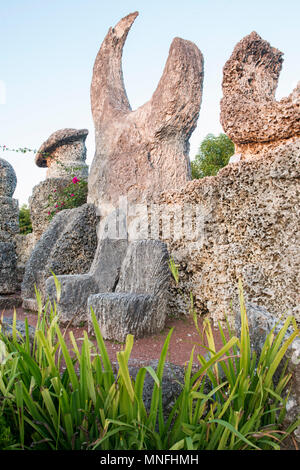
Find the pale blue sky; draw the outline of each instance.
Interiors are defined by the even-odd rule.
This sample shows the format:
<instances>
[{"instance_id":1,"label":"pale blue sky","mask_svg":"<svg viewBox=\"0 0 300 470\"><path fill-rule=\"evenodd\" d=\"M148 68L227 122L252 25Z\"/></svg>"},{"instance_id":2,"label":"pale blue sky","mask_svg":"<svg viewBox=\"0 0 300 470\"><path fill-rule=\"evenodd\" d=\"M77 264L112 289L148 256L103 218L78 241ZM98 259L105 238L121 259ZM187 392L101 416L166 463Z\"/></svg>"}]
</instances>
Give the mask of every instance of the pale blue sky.
<instances>
[{"instance_id":1,"label":"pale blue sky","mask_svg":"<svg viewBox=\"0 0 300 470\"><path fill-rule=\"evenodd\" d=\"M190 156L193 160L201 140L210 132L217 134L222 131L219 121L219 104L221 97L222 68L238 41L254 30L274 46L284 52L284 61L276 98L288 95L300 79L300 0L294 0L239 0L123 0L0 0L0 144L11 148L26 147L37 149L52 132L65 127L88 128L90 133L87 139L88 158L86 163L91 164L94 151L94 134L89 95L93 64L99 48L110 26L114 26L122 17L136 10L140 13L130 32L124 49L123 68L125 85L132 108L136 108L151 98L161 76L172 39L177 36L195 42L204 55L205 67L203 99L197 128L192 136ZM35 166L33 154L18 154L0 152L0 156L12 163L17 174L18 184L14 197L18 198L21 204L27 201L35 184L44 179L46 171ZM3 86L6 90L6 98L3 104Z\"/></svg>"}]
</instances>

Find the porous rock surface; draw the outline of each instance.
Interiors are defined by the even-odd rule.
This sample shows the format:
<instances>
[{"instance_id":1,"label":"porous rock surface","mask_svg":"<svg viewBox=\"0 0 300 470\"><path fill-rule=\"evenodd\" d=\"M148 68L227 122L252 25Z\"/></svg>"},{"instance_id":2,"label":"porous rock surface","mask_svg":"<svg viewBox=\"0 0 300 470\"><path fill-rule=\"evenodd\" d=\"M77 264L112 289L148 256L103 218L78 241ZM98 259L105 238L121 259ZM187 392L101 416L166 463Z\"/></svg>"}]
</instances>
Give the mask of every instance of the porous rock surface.
<instances>
[{"instance_id":1,"label":"porous rock surface","mask_svg":"<svg viewBox=\"0 0 300 470\"><path fill-rule=\"evenodd\" d=\"M180 282L177 290L178 306L182 300L181 290L186 294L186 309L188 309L189 292L193 292L197 309L209 314L215 323L226 315L233 321L231 302L237 302L237 293L238 279L242 278L246 299L267 309L277 318L291 314L300 322L299 294L300 258L299 248L300 234L299 220L300 168L300 140L280 145L266 153L259 159L229 164L215 176L189 182L182 190L164 193L158 200L164 212L176 205L184 207L186 204L198 209L199 214L203 215L197 240L187 240L182 236L178 241L171 236L166 240L170 253L180 265Z\"/></svg>"},{"instance_id":2,"label":"porous rock surface","mask_svg":"<svg viewBox=\"0 0 300 470\"><path fill-rule=\"evenodd\" d=\"M18 288L17 269L17 258L16 254L15 245L13 242L0 242L0 295L6 294L10 294L16 292Z\"/></svg>"},{"instance_id":3,"label":"porous rock surface","mask_svg":"<svg viewBox=\"0 0 300 470\"><path fill-rule=\"evenodd\" d=\"M300 82L288 97L276 101L275 94L283 60L282 52L272 47L255 32L245 37L236 45L230 58L226 63L223 70L223 97L221 101L221 113L220 120L224 130L237 146L236 153L243 153L244 143L249 153L249 145L285 140L300 135Z\"/></svg>"},{"instance_id":4,"label":"porous rock surface","mask_svg":"<svg viewBox=\"0 0 300 470\"><path fill-rule=\"evenodd\" d=\"M62 178L48 178L37 185L33 187L32 194L29 199L30 214L31 218L33 232L36 242L41 236L48 226L50 222L49 213L53 208L50 204L49 195L55 196L55 192L58 192L64 189L70 181L66 177Z\"/></svg>"},{"instance_id":5,"label":"porous rock surface","mask_svg":"<svg viewBox=\"0 0 300 470\"><path fill-rule=\"evenodd\" d=\"M19 205L17 200L7 196L0 196L0 241L7 242L13 242L15 237L19 232Z\"/></svg>"},{"instance_id":6,"label":"porous rock surface","mask_svg":"<svg viewBox=\"0 0 300 470\"><path fill-rule=\"evenodd\" d=\"M16 187L17 181L16 175L14 170L10 163L3 159L0 159L0 296L2 295L14 293L18 289L17 268L17 259L16 252L15 237L19 232L19 210L18 201L12 198L14 192Z\"/></svg>"},{"instance_id":7,"label":"porous rock surface","mask_svg":"<svg viewBox=\"0 0 300 470\"><path fill-rule=\"evenodd\" d=\"M124 17L114 28L110 28L102 44L95 61L91 89L91 105L95 128L95 137L96 149L89 176L88 202L94 203L103 213L116 205L120 196L126 195L129 202L140 202L150 198L169 187L179 188L190 178L189 145L189 138L195 127L199 115L202 93L203 69L203 57L196 45L191 42L176 37L171 45L167 62L159 84L150 101L132 112L124 87L121 61L123 48L129 30L138 13L136 12Z\"/></svg>"},{"instance_id":8,"label":"porous rock surface","mask_svg":"<svg viewBox=\"0 0 300 470\"><path fill-rule=\"evenodd\" d=\"M97 242L97 237L96 228L97 220L94 205L86 204L78 208L65 210L58 213L52 220L48 228L43 234L35 246L26 264L22 288L23 308L31 310L37 310L35 295L34 284L40 291L44 298L45 280L51 276L51 271L58 275L63 274L84 273L89 271L96 250Z\"/></svg>"}]
</instances>

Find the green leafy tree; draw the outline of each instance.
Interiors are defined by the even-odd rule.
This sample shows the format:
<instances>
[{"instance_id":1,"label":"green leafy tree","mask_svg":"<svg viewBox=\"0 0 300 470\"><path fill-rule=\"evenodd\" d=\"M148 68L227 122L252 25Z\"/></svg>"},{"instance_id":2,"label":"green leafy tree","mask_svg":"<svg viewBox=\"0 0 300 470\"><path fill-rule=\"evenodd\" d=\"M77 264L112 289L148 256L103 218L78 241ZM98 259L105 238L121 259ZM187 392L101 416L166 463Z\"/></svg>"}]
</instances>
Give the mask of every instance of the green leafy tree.
<instances>
[{"instance_id":1,"label":"green leafy tree","mask_svg":"<svg viewBox=\"0 0 300 470\"><path fill-rule=\"evenodd\" d=\"M212 134L208 134L202 142L199 148L199 152L191 163L192 177L194 179L198 179L207 176L215 176L219 170L228 164L230 158L234 153L234 144L228 137L226 134L220 133L218 137Z\"/></svg>"},{"instance_id":2,"label":"green leafy tree","mask_svg":"<svg viewBox=\"0 0 300 470\"><path fill-rule=\"evenodd\" d=\"M32 227L30 215L30 211L27 205L23 204L20 209L19 214L19 218L20 234L25 235L32 232Z\"/></svg>"}]
</instances>

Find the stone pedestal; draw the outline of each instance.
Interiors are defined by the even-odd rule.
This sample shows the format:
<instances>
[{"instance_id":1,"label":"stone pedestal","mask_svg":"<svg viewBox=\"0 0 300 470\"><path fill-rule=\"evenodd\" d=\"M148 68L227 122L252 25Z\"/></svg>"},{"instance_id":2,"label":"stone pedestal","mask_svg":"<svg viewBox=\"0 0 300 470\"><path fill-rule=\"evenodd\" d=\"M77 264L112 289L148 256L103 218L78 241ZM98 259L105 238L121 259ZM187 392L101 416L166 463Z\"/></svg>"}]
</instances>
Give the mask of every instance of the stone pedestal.
<instances>
[{"instance_id":1,"label":"stone pedestal","mask_svg":"<svg viewBox=\"0 0 300 470\"><path fill-rule=\"evenodd\" d=\"M69 184L75 175L79 179L87 180L88 176L88 167L85 162L86 158L86 149L85 142L88 132L85 128L80 130L66 128L54 132L41 146L36 155L36 162L37 166L48 168L46 176L46 180L41 182L34 187L32 195L29 202L33 232L37 242L48 226L50 221L48 213L54 208L48 206L52 196L55 201L55 196Z\"/></svg>"}]
</instances>

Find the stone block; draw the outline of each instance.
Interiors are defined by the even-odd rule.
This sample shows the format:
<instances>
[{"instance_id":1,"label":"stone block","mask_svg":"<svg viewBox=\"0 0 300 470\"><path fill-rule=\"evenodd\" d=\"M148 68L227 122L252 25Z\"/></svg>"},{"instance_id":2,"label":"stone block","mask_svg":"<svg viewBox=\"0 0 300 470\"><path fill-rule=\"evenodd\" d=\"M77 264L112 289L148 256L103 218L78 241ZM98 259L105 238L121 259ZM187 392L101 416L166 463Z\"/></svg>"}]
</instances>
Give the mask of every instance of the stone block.
<instances>
[{"instance_id":1,"label":"stone block","mask_svg":"<svg viewBox=\"0 0 300 470\"><path fill-rule=\"evenodd\" d=\"M91 326L91 307L95 314L104 338L125 342L127 334L132 334L137 338L156 333L163 329L167 312L168 296L168 291L170 283L170 273L168 265L168 252L164 243L154 240L141 240L130 243L121 268L120 278L114 293L99 293L88 298L89 329Z\"/></svg>"},{"instance_id":2,"label":"stone block","mask_svg":"<svg viewBox=\"0 0 300 470\"><path fill-rule=\"evenodd\" d=\"M93 260L97 245L97 234L96 230L97 220L95 210L93 205L86 204L77 208L61 211L53 218L49 226L36 244L26 264L24 277L22 285L22 295L24 308L36 310L35 293L34 285L40 290L44 300L45 288L45 283L48 277L52 276L52 272L57 275L63 274L88 273Z\"/></svg>"}]
</instances>

